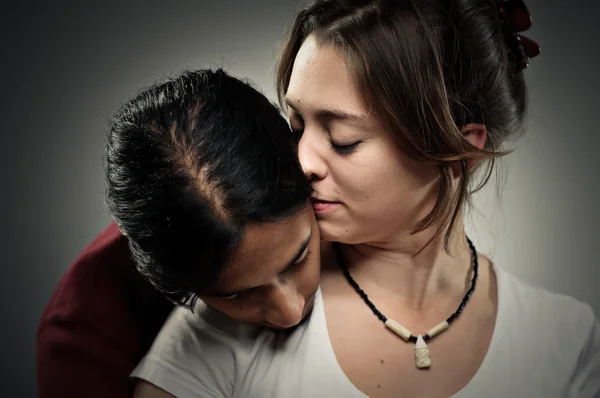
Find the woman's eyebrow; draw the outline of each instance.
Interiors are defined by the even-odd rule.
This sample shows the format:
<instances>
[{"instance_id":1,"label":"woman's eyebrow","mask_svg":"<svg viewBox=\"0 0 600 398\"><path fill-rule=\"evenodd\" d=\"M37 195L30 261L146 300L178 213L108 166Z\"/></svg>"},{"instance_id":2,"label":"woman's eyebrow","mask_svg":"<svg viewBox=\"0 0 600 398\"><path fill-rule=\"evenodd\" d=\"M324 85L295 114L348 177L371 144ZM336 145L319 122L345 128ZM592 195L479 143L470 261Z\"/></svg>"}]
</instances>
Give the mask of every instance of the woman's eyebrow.
<instances>
[{"instance_id":1,"label":"woman's eyebrow","mask_svg":"<svg viewBox=\"0 0 600 398\"><path fill-rule=\"evenodd\" d=\"M351 113L337 109L332 109L320 108L313 111L315 116L321 119L330 120L340 120L355 121L364 122L367 120L367 116L365 115ZM286 105L293 109L295 112L300 113L296 107L292 103L289 99L285 100Z\"/></svg>"}]
</instances>

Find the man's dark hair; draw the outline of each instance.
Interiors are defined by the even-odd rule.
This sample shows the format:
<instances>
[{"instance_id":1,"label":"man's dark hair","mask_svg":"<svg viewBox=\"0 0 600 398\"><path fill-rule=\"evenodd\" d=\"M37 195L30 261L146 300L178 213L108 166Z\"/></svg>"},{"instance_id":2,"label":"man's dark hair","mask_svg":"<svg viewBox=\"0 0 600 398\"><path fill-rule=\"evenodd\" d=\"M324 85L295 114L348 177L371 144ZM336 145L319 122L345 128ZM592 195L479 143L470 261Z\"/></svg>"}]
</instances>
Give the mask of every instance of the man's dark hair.
<instances>
[{"instance_id":1,"label":"man's dark hair","mask_svg":"<svg viewBox=\"0 0 600 398\"><path fill-rule=\"evenodd\" d=\"M246 82L241 81L220 69L187 72L164 83L146 89L122 107L114 117L108 131L106 150L107 201L111 213L127 238L137 268L153 285L170 299L181 305L192 307L198 295L210 289L239 245L247 225L281 220L290 217L306 207L310 194L310 185L302 173L289 127L277 108L262 94Z\"/></svg>"}]
</instances>

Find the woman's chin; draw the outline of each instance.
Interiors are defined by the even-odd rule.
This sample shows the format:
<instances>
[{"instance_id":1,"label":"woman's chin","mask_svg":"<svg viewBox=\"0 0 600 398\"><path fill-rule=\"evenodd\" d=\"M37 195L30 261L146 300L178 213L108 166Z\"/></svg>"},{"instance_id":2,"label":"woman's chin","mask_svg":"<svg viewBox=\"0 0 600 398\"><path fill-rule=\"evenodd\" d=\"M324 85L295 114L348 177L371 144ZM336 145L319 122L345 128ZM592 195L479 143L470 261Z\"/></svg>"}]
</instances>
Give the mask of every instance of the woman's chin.
<instances>
[{"instance_id":1,"label":"woman's chin","mask_svg":"<svg viewBox=\"0 0 600 398\"><path fill-rule=\"evenodd\" d=\"M357 239L356 233L351 233L353 229L339 222L325 221L318 220L318 223L320 231L320 235L322 240L332 242L338 242L346 244L353 244L360 243Z\"/></svg>"}]
</instances>

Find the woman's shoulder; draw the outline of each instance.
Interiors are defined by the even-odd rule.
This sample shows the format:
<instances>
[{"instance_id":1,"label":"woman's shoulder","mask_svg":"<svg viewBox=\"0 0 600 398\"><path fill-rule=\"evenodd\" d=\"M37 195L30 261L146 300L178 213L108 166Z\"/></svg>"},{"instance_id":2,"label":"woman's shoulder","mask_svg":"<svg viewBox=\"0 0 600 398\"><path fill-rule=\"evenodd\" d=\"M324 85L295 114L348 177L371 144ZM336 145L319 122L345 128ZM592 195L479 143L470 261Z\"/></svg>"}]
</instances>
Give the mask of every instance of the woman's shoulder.
<instances>
[{"instance_id":1,"label":"woman's shoulder","mask_svg":"<svg viewBox=\"0 0 600 398\"><path fill-rule=\"evenodd\" d=\"M533 367L544 371L539 374L541 380L546 380L547 384L560 385L569 391L570 396L599 396L600 392L600 324L594 310L588 303L565 294L554 292L548 289L531 283L495 265L494 267L498 283L498 312L496 338L500 356L518 352L522 366L513 365L513 369L522 369L524 374L531 375ZM547 378L547 374L554 374L552 381Z\"/></svg>"},{"instance_id":2,"label":"woman's shoulder","mask_svg":"<svg viewBox=\"0 0 600 398\"><path fill-rule=\"evenodd\" d=\"M525 340L534 345L546 348L554 348L559 351L569 350L576 356L578 352L584 351L600 331L598 327L598 318L590 304L566 294L555 292L527 281L500 267L493 265L498 283L498 319L501 323L499 326L500 332L504 332L510 340Z\"/></svg>"},{"instance_id":3,"label":"woman's shoulder","mask_svg":"<svg viewBox=\"0 0 600 398\"><path fill-rule=\"evenodd\" d=\"M145 357L132 372L131 376L148 382L176 396L188 396L192 392L207 396L229 396L235 383L234 375L240 359L251 350L250 333L259 329L228 318L207 306L200 301L192 311L186 308L176 307L171 313Z\"/></svg>"},{"instance_id":4,"label":"woman's shoulder","mask_svg":"<svg viewBox=\"0 0 600 398\"><path fill-rule=\"evenodd\" d=\"M207 350L219 352L218 358L226 358L223 351L231 351L243 344L244 339L239 337L244 335L248 328L242 324L226 318L208 307L203 303L198 303L193 310L181 307L175 307L164 324L146 357L179 361L181 363L192 363L201 361Z\"/></svg>"},{"instance_id":5,"label":"woman's shoulder","mask_svg":"<svg viewBox=\"0 0 600 398\"><path fill-rule=\"evenodd\" d=\"M147 355L147 358L157 358L171 362L177 362L181 364L188 364L190 369L198 369L201 362L212 368L219 362L219 367L223 369L243 368L246 364L252 362L254 357L270 350L279 343L293 341L302 341L303 332L312 322L304 322L297 327L286 331L277 331L262 327L250 325L227 317L199 300L193 310L180 307L174 309L160 331ZM315 307L321 305L319 300L315 300ZM312 318L311 313L307 318Z\"/></svg>"},{"instance_id":6,"label":"woman's shoulder","mask_svg":"<svg viewBox=\"0 0 600 398\"><path fill-rule=\"evenodd\" d=\"M553 323L569 328L576 326L592 325L597 320L593 309L588 303L566 294L556 292L530 282L495 264L494 269L497 277L499 302L511 313L518 314L528 319Z\"/></svg>"},{"instance_id":7,"label":"woman's shoulder","mask_svg":"<svg viewBox=\"0 0 600 398\"><path fill-rule=\"evenodd\" d=\"M261 328L234 320L213 309L199 300L192 310L181 307L175 307L154 342L149 354L168 351L172 354L176 351L179 356L193 357L195 353L202 351L203 355L212 350L222 358L228 352L233 357L236 351L244 350L253 344L257 336L261 332Z\"/></svg>"}]
</instances>

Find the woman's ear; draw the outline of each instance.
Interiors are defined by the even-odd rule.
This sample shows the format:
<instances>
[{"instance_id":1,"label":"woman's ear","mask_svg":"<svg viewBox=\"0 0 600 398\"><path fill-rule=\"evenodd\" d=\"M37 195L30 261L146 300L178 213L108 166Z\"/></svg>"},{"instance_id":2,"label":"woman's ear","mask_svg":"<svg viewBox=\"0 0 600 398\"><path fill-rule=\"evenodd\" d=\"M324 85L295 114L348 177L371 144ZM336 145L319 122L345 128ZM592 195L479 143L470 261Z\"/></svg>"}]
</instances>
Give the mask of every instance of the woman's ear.
<instances>
[{"instance_id":1,"label":"woman's ear","mask_svg":"<svg viewBox=\"0 0 600 398\"><path fill-rule=\"evenodd\" d=\"M471 145L479 149L484 149L487 138L487 128L482 124L469 124L460 129L463 136ZM461 176L460 167L461 169L459 161L452 165L452 172L454 177L457 178ZM477 159L467 159L467 170L469 171L473 169L477 163Z\"/></svg>"}]
</instances>

